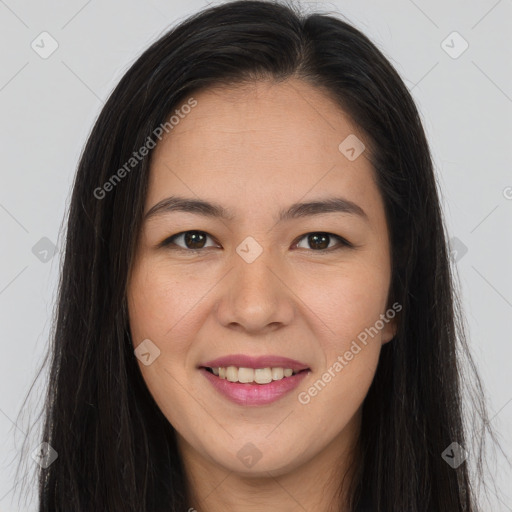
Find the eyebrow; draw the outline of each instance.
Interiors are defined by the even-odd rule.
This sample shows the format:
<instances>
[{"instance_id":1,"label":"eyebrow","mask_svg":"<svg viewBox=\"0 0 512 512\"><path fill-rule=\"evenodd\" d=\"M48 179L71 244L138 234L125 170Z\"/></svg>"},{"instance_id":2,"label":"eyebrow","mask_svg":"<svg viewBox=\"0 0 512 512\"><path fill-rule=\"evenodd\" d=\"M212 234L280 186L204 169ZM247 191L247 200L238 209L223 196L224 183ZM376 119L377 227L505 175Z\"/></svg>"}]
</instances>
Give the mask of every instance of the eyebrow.
<instances>
[{"instance_id":1,"label":"eyebrow","mask_svg":"<svg viewBox=\"0 0 512 512\"><path fill-rule=\"evenodd\" d=\"M218 218L230 221L236 217L230 211L219 204L203 200L176 196L172 196L162 200L149 209L144 217L144 221L166 214L174 212L183 212L190 213L207 217ZM309 202L295 203L288 208L280 211L277 217L276 222L336 212L346 213L358 216L367 222L369 221L367 214L360 206L353 202L341 197L331 197L321 200L317 200Z\"/></svg>"}]
</instances>

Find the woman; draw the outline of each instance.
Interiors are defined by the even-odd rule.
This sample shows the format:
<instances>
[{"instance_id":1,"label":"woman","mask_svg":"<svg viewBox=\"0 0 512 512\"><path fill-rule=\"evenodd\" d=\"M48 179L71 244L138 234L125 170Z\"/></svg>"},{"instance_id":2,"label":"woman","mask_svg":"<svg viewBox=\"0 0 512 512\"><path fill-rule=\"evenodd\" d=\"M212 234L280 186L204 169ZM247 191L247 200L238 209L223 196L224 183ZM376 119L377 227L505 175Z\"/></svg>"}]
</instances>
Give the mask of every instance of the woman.
<instances>
[{"instance_id":1,"label":"woman","mask_svg":"<svg viewBox=\"0 0 512 512\"><path fill-rule=\"evenodd\" d=\"M468 357L452 284L445 232L427 141L413 100L397 73L378 49L359 31L335 17L317 14L306 16L285 5L244 0L210 8L186 20L156 42L129 69L103 108L80 159L71 201L42 440L59 456L40 472L40 511L173 511L260 510L453 512L478 510L467 464L468 437L463 424L460 347ZM489 430L484 406L474 394L482 427Z\"/></svg>"}]
</instances>

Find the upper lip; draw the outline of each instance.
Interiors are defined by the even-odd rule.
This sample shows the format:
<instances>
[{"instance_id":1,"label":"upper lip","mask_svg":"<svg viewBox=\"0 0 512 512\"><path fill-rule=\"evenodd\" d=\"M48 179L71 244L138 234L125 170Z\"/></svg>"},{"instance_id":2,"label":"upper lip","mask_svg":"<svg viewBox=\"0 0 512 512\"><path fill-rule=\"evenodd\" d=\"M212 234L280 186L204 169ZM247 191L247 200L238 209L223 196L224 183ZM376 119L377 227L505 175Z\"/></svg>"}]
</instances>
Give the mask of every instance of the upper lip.
<instances>
[{"instance_id":1,"label":"upper lip","mask_svg":"<svg viewBox=\"0 0 512 512\"><path fill-rule=\"evenodd\" d=\"M241 354L234 354L217 358L199 365L202 367L210 367L208 368L235 366L235 367L254 368L279 367L292 369L297 372L302 370L309 369L308 365L292 359L285 357L273 355L267 355L255 357Z\"/></svg>"}]
</instances>

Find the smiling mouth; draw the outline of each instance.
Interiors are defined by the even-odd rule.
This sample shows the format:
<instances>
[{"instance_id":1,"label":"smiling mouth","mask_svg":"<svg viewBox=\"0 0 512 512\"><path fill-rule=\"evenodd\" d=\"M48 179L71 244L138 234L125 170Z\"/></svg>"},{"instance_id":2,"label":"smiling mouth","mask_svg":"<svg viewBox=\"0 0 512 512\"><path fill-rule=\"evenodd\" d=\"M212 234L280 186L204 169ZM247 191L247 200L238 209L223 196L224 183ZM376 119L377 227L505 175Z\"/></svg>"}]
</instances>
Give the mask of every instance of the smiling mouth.
<instances>
[{"instance_id":1,"label":"smiling mouth","mask_svg":"<svg viewBox=\"0 0 512 512\"><path fill-rule=\"evenodd\" d=\"M288 378L301 373L310 371L310 369L296 370L281 367L251 368L229 366L227 367L201 367L205 370L221 379L234 383L251 384L268 384L272 382Z\"/></svg>"}]
</instances>

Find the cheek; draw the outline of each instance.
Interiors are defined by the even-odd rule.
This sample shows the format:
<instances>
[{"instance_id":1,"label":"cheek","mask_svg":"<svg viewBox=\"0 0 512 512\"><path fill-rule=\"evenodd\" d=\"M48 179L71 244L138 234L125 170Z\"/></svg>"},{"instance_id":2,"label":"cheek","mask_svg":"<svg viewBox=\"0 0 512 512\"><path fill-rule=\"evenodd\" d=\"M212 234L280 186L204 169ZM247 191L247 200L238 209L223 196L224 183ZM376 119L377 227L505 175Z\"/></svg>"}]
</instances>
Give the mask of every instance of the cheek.
<instances>
[{"instance_id":1,"label":"cheek","mask_svg":"<svg viewBox=\"0 0 512 512\"><path fill-rule=\"evenodd\" d=\"M175 357L187 349L187 338L180 334L186 330L196 306L209 288L209 283L196 279L187 272L172 270L158 262L141 262L133 272L128 291L129 317L133 340L135 345L146 338L154 340L161 349L165 348L165 344L172 340L172 353Z\"/></svg>"},{"instance_id":2,"label":"cheek","mask_svg":"<svg viewBox=\"0 0 512 512\"><path fill-rule=\"evenodd\" d=\"M183 385L187 378L186 361L194 331L190 321L195 311L194 307L206 292L207 284L202 291L201 283L184 274L179 274L154 261L143 261L133 270L127 293L129 321L134 347L147 338L155 343L160 351L158 358L151 364L146 366L138 360L139 367L147 387L160 409L175 428L191 428L188 424L182 426L185 416L182 412L187 408L187 415L192 418L201 414L190 403L190 397L187 387Z\"/></svg>"},{"instance_id":3,"label":"cheek","mask_svg":"<svg viewBox=\"0 0 512 512\"><path fill-rule=\"evenodd\" d=\"M315 373L315 378L304 392L301 403L311 402L316 411L327 411L334 416L332 428L335 430L346 424L362 403L373 380L378 363L381 349L381 330L375 327L386 307L388 284L387 276L376 270L372 272L358 271L355 265L348 270L334 272L328 277L322 278L320 274L313 280L311 275L303 285L303 289L298 294L304 301L309 311L308 317L316 324L312 327L317 333L316 341L321 351L321 364Z\"/></svg>"},{"instance_id":4,"label":"cheek","mask_svg":"<svg viewBox=\"0 0 512 512\"><path fill-rule=\"evenodd\" d=\"M380 314L385 312L389 285L389 273L376 265L360 264L355 263L342 268L331 269L327 271L320 269L309 273L298 289L298 294L312 313L321 321L322 329L333 348L340 350L348 343L366 329L370 328L380 318Z\"/></svg>"}]
</instances>

